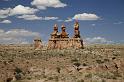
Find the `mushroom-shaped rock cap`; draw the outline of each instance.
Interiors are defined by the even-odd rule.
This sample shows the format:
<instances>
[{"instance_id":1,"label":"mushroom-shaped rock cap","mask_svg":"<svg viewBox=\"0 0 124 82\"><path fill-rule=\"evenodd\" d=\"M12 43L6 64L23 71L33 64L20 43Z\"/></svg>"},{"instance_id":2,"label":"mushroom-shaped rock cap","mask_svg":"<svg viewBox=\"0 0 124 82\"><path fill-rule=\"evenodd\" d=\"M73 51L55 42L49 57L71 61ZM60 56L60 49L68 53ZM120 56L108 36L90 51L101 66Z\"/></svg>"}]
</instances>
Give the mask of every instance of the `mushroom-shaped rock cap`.
<instances>
[{"instance_id":1,"label":"mushroom-shaped rock cap","mask_svg":"<svg viewBox=\"0 0 124 82\"><path fill-rule=\"evenodd\" d=\"M61 29L65 29L66 28L64 24L62 24Z\"/></svg>"},{"instance_id":2,"label":"mushroom-shaped rock cap","mask_svg":"<svg viewBox=\"0 0 124 82\"><path fill-rule=\"evenodd\" d=\"M61 27L65 27L65 25L63 23Z\"/></svg>"},{"instance_id":3,"label":"mushroom-shaped rock cap","mask_svg":"<svg viewBox=\"0 0 124 82\"><path fill-rule=\"evenodd\" d=\"M75 27L77 27L78 29L79 25L79 23L76 19L74 26Z\"/></svg>"},{"instance_id":4,"label":"mushroom-shaped rock cap","mask_svg":"<svg viewBox=\"0 0 124 82\"><path fill-rule=\"evenodd\" d=\"M36 37L34 40L35 41L41 41L41 38Z\"/></svg>"},{"instance_id":5,"label":"mushroom-shaped rock cap","mask_svg":"<svg viewBox=\"0 0 124 82\"><path fill-rule=\"evenodd\" d=\"M56 23L54 26L54 30L58 30L58 27Z\"/></svg>"},{"instance_id":6,"label":"mushroom-shaped rock cap","mask_svg":"<svg viewBox=\"0 0 124 82\"><path fill-rule=\"evenodd\" d=\"M57 24L54 24L54 27L58 27Z\"/></svg>"}]
</instances>

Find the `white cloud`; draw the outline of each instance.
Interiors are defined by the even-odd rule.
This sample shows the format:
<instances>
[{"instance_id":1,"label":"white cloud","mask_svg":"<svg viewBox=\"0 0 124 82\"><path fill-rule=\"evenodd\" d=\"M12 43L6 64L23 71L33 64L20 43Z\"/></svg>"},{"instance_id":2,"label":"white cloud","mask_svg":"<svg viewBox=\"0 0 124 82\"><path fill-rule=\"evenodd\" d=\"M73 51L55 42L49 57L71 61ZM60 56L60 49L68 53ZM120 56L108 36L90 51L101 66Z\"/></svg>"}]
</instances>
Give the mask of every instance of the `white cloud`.
<instances>
[{"instance_id":1,"label":"white cloud","mask_svg":"<svg viewBox=\"0 0 124 82\"><path fill-rule=\"evenodd\" d=\"M26 20L55 20L59 18L57 17L51 17L53 16L49 17L50 16L46 17L39 17L35 15L23 15L21 16L16 17L18 18L22 18Z\"/></svg>"},{"instance_id":2,"label":"white cloud","mask_svg":"<svg viewBox=\"0 0 124 82\"><path fill-rule=\"evenodd\" d=\"M66 18L68 19L64 21L66 22L69 22L73 20L72 18Z\"/></svg>"},{"instance_id":3,"label":"white cloud","mask_svg":"<svg viewBox=\"0 0 124 82\"><path fill-rule=\"evenodd\" d=\"M10 37L8 38L4 38L0 39L0 44L25 44L23 43L27 44L29 43L29 42L22 38L16 38Z\"/></svg>"},{"instance_id":4,"label":"white cloud","mask_svg":"<svg viewBox=\"0 0 124 82\"><path fill-rule=\"evenodd\" d=\"M13 1L11 0L1 0L4 1Z\"/></svg>"},{"instance_id":5,"label":"white cloud","mask_svg":"<svg viewBox=\"0 0 124 82\"><path fill-rule=\"evenodd\" d=\"M9 23L13 23L9 20L4 20L0 22L0 23L4 23L8 24Z\"/></svg>"},{"instance_id":6,"label":"white cloud","mask_svg":"<svg viewBox=\"0 0 124 82\"><path fill-rule=\"evenodd\" d=\"M7 18L9 15L9 11L10 13L11 8L6 8L8 9L0 9L0 18Z\"/></svg>"},{"instance_id":7,"label":"white cloud","mask_svg":"<svg viewBox=\"0 0 124 82\"><path fill-rule=\"evenodd\" d=\"M4 1L11 1L9 0L1 0Z\"/></svg>"},{"instance_id":8,"label":"white cloud","mask_svg":"<svg viewBox=\"0 0 124 82\"><path fill-rule=\"evenodd\" d=\"M91 24L92 26L96 26L96 24Z\"/></svg>"},{"instance_id":9,"label":"white cloud","mask_svg":"<svg viewBox=\"0 0 124 82\"><path fill-rule=\"evenodd\" d=\"M67 6L67 5L63 3L59 0L34 0L30 3L40 9L46 9L48 7L52 7L56 8L63 7Z\"/></svg>"},{"instance_id":10,"label":"white cloud","mask_svg":"<svg viewBox=\"0 0 124 82\"><path fill-rule=\"evenodd\" d=\"M23 14L33 14L39 10L37 9L32 8L28 7L25 7L21 5L19 5L14 8L10 10L10 15L17 15L20 14L18 15Z\"/></svg>"},{"instance_id":11,"label":"white cloud","mask_svg":"<svg viewBox=\"0 0 124 82\"><path fill-rule=\"evenodd\" d=\"M16 18L21 18L27 20L41 20L42 18L43 17L39 17L35 15L21 15L23 16L19 16Z\"/></svg>"},{"instance_id":12,"label":"white cloud","mask_svg":"<svg viewBox=\"0 0 124 82\"><path fill-rule=\"evenodd\" d=\"M4 1L10 1L8 0L1 0Z\"/></svg>"},{"instance_id":13,"label":"white cloud","mask_svg":"<svg viewBox=\"0 0 124 82\"><path fill-rule=\"evenodd\" d=\"M20 44L24 43L22 44L30 42L28 40L28 38L40 37L39 36L41 35L37 32L34 32L22 29L13 29L6 31L5 31L1 29L0 30L0 43L5 44Z\"/></svg>"},{"instance_id":14,"label":"white cloud","mask_svg":"<svg viewBox=\"0 0 124 82\"><path fill-rule=\"evenodd\" d=\"M77 14L71 19L82 20L97 20L101 18L99 17L95 14L85 13L81 13L83 14Z\"/></svg>"},{"instance_id":15,"label":"white cloud","mask_svg":"<svg viewBox=\"0 0 124 82\"><path fill-rule=\"evenodd\" d=\"M74 17L70 18L68 18L64 21L66 22L69 22L75 20L97 20L101 18L95 14L85 13L81 13L83 14L75 14Z\"/></svg>"},{"instance_id":16,"label":"white cloud","mask_svg":"<svg viewBox=\"0 0 124 82\"><path fill-rule=\"evenodd\" d=\"M116 22L113 24L123 24L124 22L118 21L120 22Z\"/></svg>"},{"instance_id":17,"label":"white cloud","mask_svg":"<svg viewBox=\"0 0 124 82\"><path fill-rule=\"evenodd\" d=\"M111 44L115 42L111 41L110 41L102 37L94 37L92 38L85 38L84 41L86 44Z\"/></svg>"},{"instance_id":18,"label":"white cloud","mask_svg":"<svg viewBox=\"0 0 124 82\"><path fill-rule=\"evenodd\" d=\"M1 9L0 12L0 17L3 18L8 18L6 17L11 16L18 15L15 17L20 18L21 18L25 20L55 20L59 18L57 17L48 16L44 17L40 17L35 15L36 12L40 10L32 8L29 7L26 7L21 5L17 5L16 7L12 8ZM11 23L11 21L7 20L4 21L0 23L6 23L4 22L8 23Z\"/></svg>"},{"instance_id":19,"label":"white cloud","mask_svg":"<svg viewBox=\"0 0 124 82\"><path fill-rule=\"evenodd\" d=\"M57 17L44 17L43 21L44 20L55 20L59 18Z\"/></svg>"},{"instance_id":20,"label":"white cloud","mask_svg":"<svg viewBox=\"0 0 124 82\"><path fill-rule=\"evenodd\" d=\"M19 29L14 29L10 30L6 32L5 33L6 36L12 36L17 37L21 36L22 37L35 36L39 36L39 33L35 32L27 31L29 30Z\"/></svg>"},{"instance_id":21,"label":"white cloud","mask_svg":"<svg viewBox=\"0 0 124 82\"><path fill-rule=\"evenodd\" d=\"M1 29L0 28L0 33L3 33L5 31Z\"/></svg>"},{"instance_id":22,"label":"white cloud","mask_svg":"<svg viewBox=\"0 0 124 82\"><path fill-rule=\"evenodd\" d=\"M31 7L27 7L20 5L15 6L14 8L10 8L2 9L0 11L0 18L7 18L9 16L18 15L31 14L35 14L38 10L39 9L29 8Z\"/></svg>"},{"instance_id":23,"label":"white cloud","mask_svg":"<svg viewBox=\"0 0 124 82\"><path fill-rule=\"evenodd\" d=\"M60 22L65 21L60 19L56 21Z\"/></svg>"}]
</instances>

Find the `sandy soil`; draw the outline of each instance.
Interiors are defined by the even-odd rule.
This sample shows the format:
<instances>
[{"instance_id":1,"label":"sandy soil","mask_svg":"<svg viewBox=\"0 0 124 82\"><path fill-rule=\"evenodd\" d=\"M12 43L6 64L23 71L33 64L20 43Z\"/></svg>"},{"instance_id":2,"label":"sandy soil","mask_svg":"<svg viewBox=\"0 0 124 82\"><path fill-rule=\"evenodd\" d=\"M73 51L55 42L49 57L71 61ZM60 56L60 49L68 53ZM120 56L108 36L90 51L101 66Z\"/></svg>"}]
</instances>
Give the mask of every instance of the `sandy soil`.
<instances>
[{"instance_id":1,"label":"sandy soil","mask_svg":"<svg viewBox=\"0 0 124 82\"><path fill-rule=\"evenodd\" d=\"M85 46L85 49L72 49L54 50L48 50L44 49L38 50L34 50L32 45L0 45L0 82L124 82L124 45L97 45Z\"/></svg>"}]
</instances>

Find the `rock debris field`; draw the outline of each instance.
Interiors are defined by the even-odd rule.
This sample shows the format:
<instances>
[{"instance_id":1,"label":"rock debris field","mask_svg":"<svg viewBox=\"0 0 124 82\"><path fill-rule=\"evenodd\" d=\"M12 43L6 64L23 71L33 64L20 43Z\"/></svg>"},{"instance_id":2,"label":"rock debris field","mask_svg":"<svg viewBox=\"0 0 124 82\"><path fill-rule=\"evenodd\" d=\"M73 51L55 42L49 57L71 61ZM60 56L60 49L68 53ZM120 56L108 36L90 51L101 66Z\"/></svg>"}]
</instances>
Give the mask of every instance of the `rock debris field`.
<instances>
[{"instance_id":1,"label":"rock debris field","mask_svg":"<svg viewBox=\"0 0 124 82\"><path fill-rule=\"evenodd\" d=\"M40 50L34 50L33 46L31 45L0 45L0 82L124 82L124 45L95 45L85 46L85 48L83 49L64 49L60 50L56 49L51 50L47 50L44 48Z\"/></svg>"}]
</instances>

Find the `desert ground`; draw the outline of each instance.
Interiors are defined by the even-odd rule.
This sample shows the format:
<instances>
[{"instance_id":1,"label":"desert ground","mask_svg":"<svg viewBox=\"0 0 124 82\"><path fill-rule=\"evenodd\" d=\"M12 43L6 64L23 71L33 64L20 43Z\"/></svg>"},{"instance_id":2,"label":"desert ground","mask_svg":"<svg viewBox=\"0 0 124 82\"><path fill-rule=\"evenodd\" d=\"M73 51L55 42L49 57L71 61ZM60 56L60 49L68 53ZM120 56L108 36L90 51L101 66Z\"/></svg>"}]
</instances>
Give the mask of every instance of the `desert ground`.
<instances>
[{"instance_id":1,"label":"desert ground","mask_svg":"<svg viewBox=\"0 0 124 82\"><path fill-rule=\"evenodd\" d=\"M124 82L124 45L93 45L85 46L85 48L83 49L69 49L57 50L59 49L48 50L45 48L44 48L40 50L34 50L34 49L33 45L0 45L0 82Z\"/></svg>"}]
</instances>

